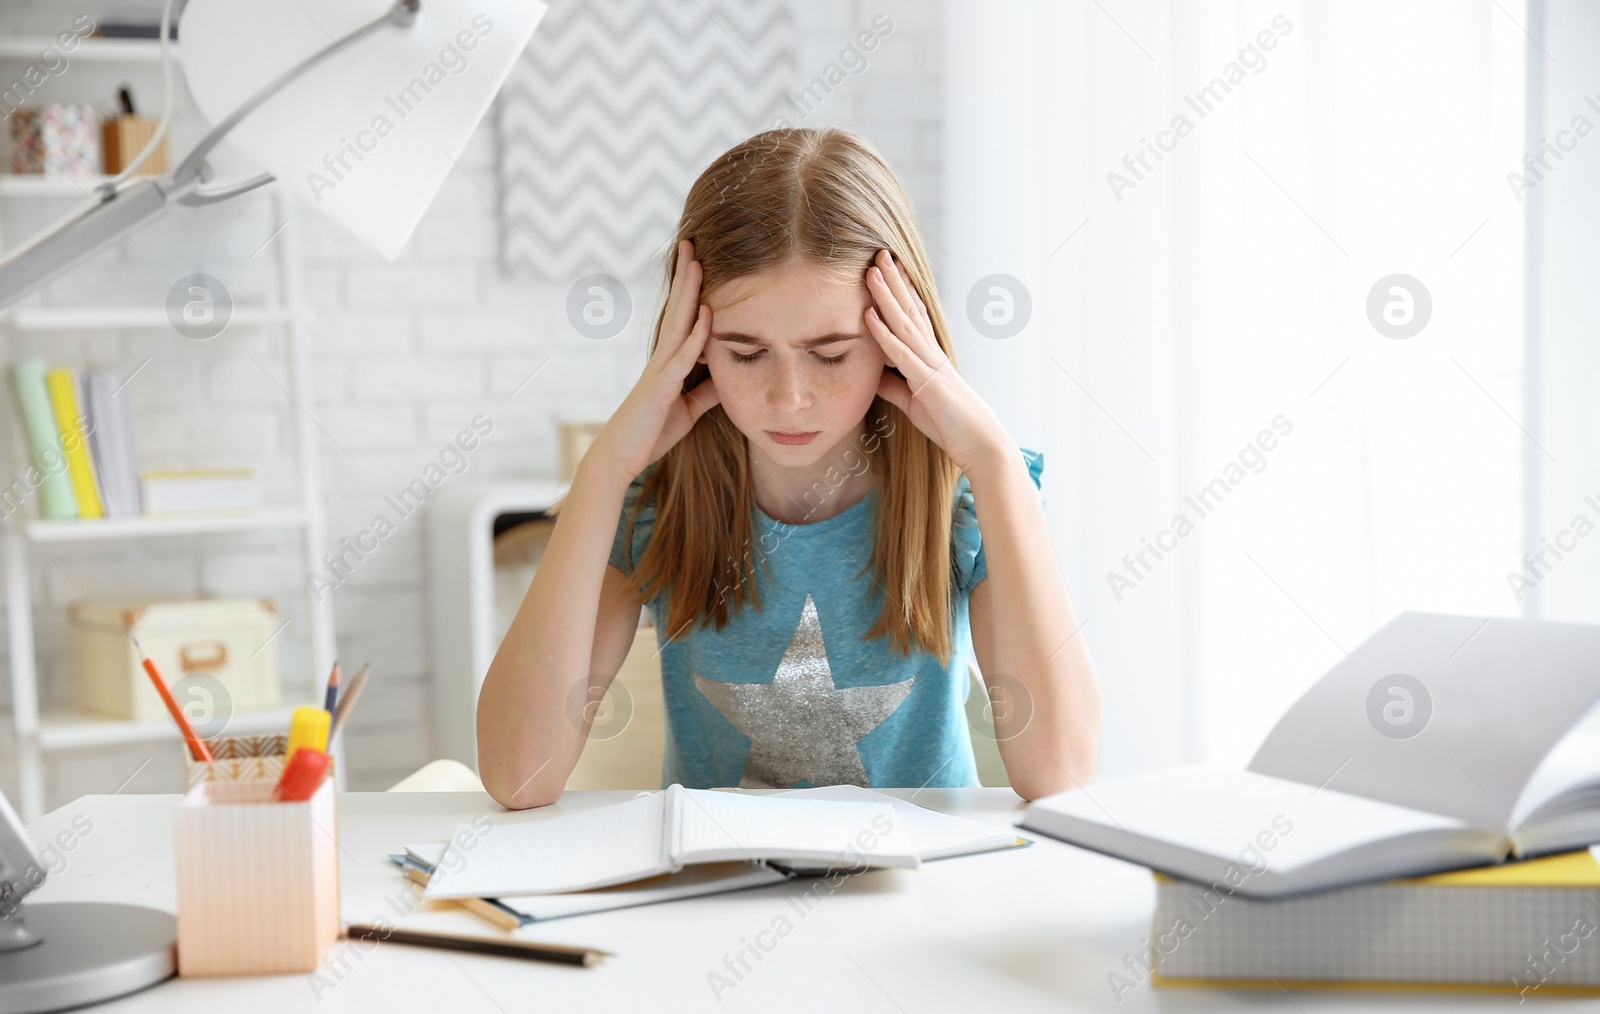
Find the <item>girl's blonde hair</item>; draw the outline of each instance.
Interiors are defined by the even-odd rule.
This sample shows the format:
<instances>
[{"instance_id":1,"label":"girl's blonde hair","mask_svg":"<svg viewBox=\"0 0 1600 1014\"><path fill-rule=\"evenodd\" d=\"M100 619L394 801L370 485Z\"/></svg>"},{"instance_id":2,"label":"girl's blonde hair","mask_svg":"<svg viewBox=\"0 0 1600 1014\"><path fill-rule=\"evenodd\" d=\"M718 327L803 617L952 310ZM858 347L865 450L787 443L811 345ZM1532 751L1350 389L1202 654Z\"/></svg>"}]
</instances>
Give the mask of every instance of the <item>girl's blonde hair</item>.
<instances>
[{"instance_id":1,"label":"girl's blonde hair","mask_svg":"<svg viewBox=\"0 0 1600 1014\"><path fill-rule=\"evenodd\" d=\"M889 164L858 135L834 127L769 129L746 140L717 158L691 186L666 268L667 280L676 274L678 241L689 239L703 268L701 301L735 279L800 259L839 283L859 286L878 249L895 254L901 272L925 304L938 344L954 370L956 359L911 204ZM753 567L767 569L766 554L753 536L753 488L746 439L718 405L707 412L685 438L666 452L650 473L624 528L629 553L638 507L653 499L656 511L652 535L629 583L645 598L668 594L666 640L673 640L693 623L712 621L719 631L738 608L761 607ZM913 645L945 662L952 655L953 497L960 473L948 455L887 401L877 396L866 413L867 454L879 476L879 521L870 566L877 588L890 590L867 638L889 636L896 651L908 656ZM686 394L710 375L706 364L695 364L682 386ZM662 306L651 348L661 342Z\"/></svg>"}]
</instances>

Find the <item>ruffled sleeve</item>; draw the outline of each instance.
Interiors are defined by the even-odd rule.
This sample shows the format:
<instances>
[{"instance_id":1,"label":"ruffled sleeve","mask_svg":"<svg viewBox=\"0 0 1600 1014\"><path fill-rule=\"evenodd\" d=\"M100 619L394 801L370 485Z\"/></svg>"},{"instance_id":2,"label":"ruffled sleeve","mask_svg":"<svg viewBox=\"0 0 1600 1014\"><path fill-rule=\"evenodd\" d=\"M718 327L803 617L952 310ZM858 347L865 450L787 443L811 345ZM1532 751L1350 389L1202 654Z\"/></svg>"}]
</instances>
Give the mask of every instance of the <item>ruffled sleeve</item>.
<instances>
[{"instance_id":1,"label":"ruffled sleeve","mask_svg":"<svg viewBox=\"0 0 1600 1014\"><path fill-rule=\"evenodd\" d=\"M648 469L631 483L626 492L609 560L610 564L616 567L626 575L631 576L635 566L642 557L651 535L656 513L654 499L647 500L639 509L633 526L631 542L627 539L629 519L642 495L644 485L653 469Z\"/></svg>"},{"instance_id":2,"label":"ruffled sleeve","mask_svg":"<svg viewBox=\"0 0 1600 1014\"><path fill-rule=\"evenodd\" d=\"M970 482L964 473L956 486L953 540L958 593L966 595L987 577L987 566ZM1019 447L1034 485L1042 492L1041 474L1043 467L1043 452Z\"/></svg>"}]
</instances>

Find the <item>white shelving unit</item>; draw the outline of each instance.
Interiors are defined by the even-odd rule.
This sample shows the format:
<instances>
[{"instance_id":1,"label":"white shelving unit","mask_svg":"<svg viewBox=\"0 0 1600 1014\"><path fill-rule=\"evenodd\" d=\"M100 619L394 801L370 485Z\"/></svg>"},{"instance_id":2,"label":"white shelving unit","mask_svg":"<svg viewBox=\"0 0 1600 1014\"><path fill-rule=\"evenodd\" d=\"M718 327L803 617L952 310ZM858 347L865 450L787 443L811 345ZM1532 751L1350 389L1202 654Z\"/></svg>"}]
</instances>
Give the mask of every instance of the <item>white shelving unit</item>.
<instances>
[{"instance_id":1,"label":"white shelving unit","mask_svg":"<svg viewBox=\"0 0 1600 1014\"><path fill-rule=\"evenodd\" d=\"M19 510L3 523L12 708L22 816L29 821L44 812L45 762L54 751L167 739L177 751L182 740L169 722L103 720L74 712L41 711L34 637L33 567L35 551L50 545L155 539L193 539L200 536L279 530L298 531L307 572L320 570L319 554L328 542L322 498L318 435L311 418L297 407L311 403L307 354L312 313L301 297L300 263L292 231L286 231L273 240L278 288L271 305L235 306L229 328L270 324L282 327L288 364L287 393L293 405L293 439L299 482L298 503L250 512L190 517L162 516L85 520L28 520ZM170 324L163 306L31 307L0 311L0 363L10 365L16 333L98 329L168 329ZM52 199L81 200L102 179L0 177L0 201ZM308 588L305 596L307 628L292 636L307 636L313 674L327 674L336 655L332 600L315 601ZM87 39L72 54L73 59L147 63L159 59L156 41ZM29 462L7 384L0 416L0 476L17 477ZM230 734L287 730L291 705L275 710L233 715L226 730ZM36 57L46 40L15 38L0 41L0 67ZM270 199L274 222L289 218L283 189L273 185L237 200ZM343 787L346 768L341 744L334 745L339 786ZM204 209L176 209L173 214L205 214ZM174 279L188 271L174 264Z\"/></svg>"},{"instance_id":2,"label":"white shelving unit","mask_svg":"<svg viewBox=\"0 0 1600 1014\"><path fill-rule=\"evenodd\" d=\"M159 43L152 39L123 39L90 37L80 39L76 47L66 55L68 59L100 62L143 63L160 62ZM37 60L46 49L61 50L55 38L47 36L17 36L0 40L0 60L32 61ZM179 42L173 41L168 45L174 60L179 56Z\"/></svg>"}]
</instances>

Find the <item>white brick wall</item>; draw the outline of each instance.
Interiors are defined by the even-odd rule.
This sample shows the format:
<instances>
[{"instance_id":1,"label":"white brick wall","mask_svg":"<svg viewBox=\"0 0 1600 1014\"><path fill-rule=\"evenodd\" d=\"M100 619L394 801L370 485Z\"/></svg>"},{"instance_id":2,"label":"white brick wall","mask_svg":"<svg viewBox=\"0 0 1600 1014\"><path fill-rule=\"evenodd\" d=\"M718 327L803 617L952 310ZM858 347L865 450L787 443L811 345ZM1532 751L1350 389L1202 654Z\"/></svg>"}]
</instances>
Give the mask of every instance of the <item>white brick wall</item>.
<instances>
[{"instance_id":1,"label":"white brick wall","mask_svg":"<svg viewBox=\"0 0 1600 1014\"><path fill-rule=\"evenodd\" d=\"M310 211L297 212L284 232L301 247L306 295L318 314L312 353L314 419L332 437L320 439L331 541L367 528L376 513L395 514L383 499L416 477L455 433L480 411L494 419L494 431L470 457L469 476L518 478L557 471L559 421L604 419L632 385L644 360L643 334L658 310L660 279L634 291L636 323L620 338L598 343L573 334L564 316L565 283L503 276L496 261L501 214L484 192L495 193L495 136L491 114L460 161L465 174L453 172L398 263L388 265ZM253 463L282 500L292 496L293 409L262 370L285 382L281 342L266 328L233 331L204 344L157 332L28 336L24 348L66 363L134 367L154 357L131 386L146 465ZM802 88L882 12L894 25L858 75L848 76L799 124L832 123L862 132L896 167L917 205L934 263L939 266L938 147L941 94L939 4L793 1ZM349 782L356 788L383 788L431 758L425 525L420 514L405 520L334 594L341 660L350 668L370 660L375 672L347 738ZM240 301L270 291L271 249L250 258L279 224L243 202L161 222L137 237L154 259L117 251L51 286L52 302L159 301L180 267L225 277ZM195 544L65 551L56 557L92 591L271 593L293 614L304 586L293 539L213 537ZM85 792L110 792L154 752L128 791L171 791L179 775L175 751L140 748L81 753L56 764L49 789L52 806ZM79 596L68 579L40 557L39 650L56 693L68 681L59 604ZM0 8L0 33L50 29L59 15L45 0L29 0ZM289 692L311 693L302 655L284 652ZM30 212L2 224L13 241L52 216ZM159 104L154 85L137 91L147 109ZM0 767L9 763L10 737L0 737ZM549 363L512 398L513 391L549 356Z\"/></svg>"}]
</instances>

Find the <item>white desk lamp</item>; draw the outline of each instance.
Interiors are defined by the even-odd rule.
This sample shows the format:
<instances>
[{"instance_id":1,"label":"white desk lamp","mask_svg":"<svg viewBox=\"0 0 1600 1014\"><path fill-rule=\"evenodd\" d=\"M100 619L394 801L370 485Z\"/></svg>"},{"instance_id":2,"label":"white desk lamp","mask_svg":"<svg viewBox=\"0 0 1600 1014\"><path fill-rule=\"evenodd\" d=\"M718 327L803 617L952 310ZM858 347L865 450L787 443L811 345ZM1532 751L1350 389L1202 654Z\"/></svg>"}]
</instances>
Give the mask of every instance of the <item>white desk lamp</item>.
<instances>
[{"instance_id":1,"label":"white desk lamp","mask_svg":"<svg viewBox=\"0 0 1600 1014\"><path fill-rule=\"evenodd\" d=\"M242 194L276 179L391 261L398 256L522 52L548 5L532 0L399 0L382 12L382 0L322 0L311 6L288 0L253 0L248 5L217 0L187 0L181 22L183 68L197 103L214 126L167 177L118 180L98 188L92 200L0 261L0 309L8 305L177 204L199 206ZM206 158L224 137L271 171L245 180L213 187Z\"/></svg>"},{"instance_id":2,"label":"white desk lamp","mask_svg":"<svg viewBox=\"0 0 1600 1014\"><path fill-rule=\"evenodd\" d=\"M0 309L177 204L202 205L245 193L277 178L392 261L398 255L548 8L535 0L400 0L375 17L373 0L318 0L313 15L294 0L188 0L182 22L184 70L201 109L215 125L167 177L116 180L100 187L90 202L0 262ZM31 904L24 922L22 898L44 880L44 872L14 812L0 794L0 1011L41 1012L93 1004L149 987L174 974L176 925L171 914L139 906L86 903ZM206 157L224 137L259 160L271 172L212 188Z\"/></svg>"}]
</instances>

